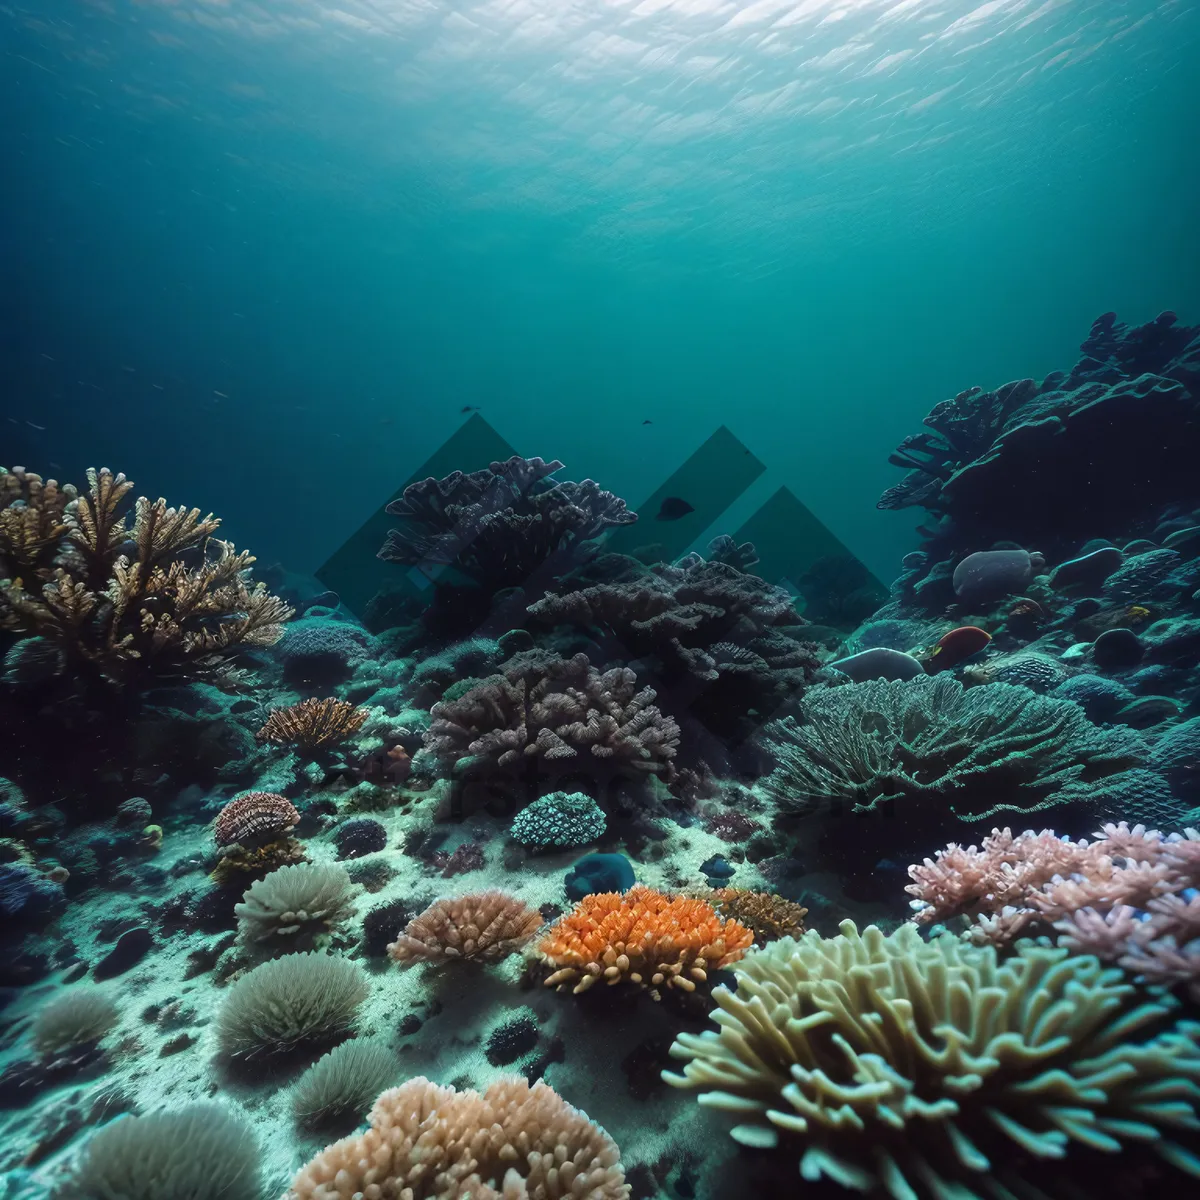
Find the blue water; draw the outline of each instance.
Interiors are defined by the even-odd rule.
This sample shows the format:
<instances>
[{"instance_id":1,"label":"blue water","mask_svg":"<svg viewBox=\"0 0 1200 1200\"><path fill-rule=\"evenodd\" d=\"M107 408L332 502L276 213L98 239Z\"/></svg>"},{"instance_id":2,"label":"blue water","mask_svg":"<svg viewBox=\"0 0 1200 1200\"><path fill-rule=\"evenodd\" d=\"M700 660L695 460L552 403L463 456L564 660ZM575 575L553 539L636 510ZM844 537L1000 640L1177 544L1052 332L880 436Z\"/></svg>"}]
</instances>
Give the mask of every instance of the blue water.
<instances>
[{"instance_id":1,"label":"blue water","mask_svg":"<svg viewBox=\"0 0 1200 1200\"><path fill-rule=\"evenodd\" d=\"M444 440L471 403L522 453L556 457L636 503L724 421L769 467L729 518L735 524L784 483L886 580L911 542L911 519L874 512L874 497L896 477L885 456L940 397L1068 364L1092 317L1110 308L1133 320L1200 309L1195 203L1200 168L1186 141L1200 94L1192 70L1200 25L1194 3L859 0L764 3L250 3L50 0L0 9L3 297L4 458L76 478L95 461L125 470L146 491L219 511L238 542L302 570L315 567Z\"/></svg>"}]
</instances>

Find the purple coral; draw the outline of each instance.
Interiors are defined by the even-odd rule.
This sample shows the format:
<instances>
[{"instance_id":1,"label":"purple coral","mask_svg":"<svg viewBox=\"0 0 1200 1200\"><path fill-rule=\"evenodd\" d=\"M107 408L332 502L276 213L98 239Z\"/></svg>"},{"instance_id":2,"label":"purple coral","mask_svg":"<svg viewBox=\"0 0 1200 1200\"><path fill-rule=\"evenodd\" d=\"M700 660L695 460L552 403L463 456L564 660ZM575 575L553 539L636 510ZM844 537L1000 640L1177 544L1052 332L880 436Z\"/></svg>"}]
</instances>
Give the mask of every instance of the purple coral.
<instances>
[{"instance_id":1,"label":"purple coral","mask_svg":"<svg viewBox=\"0 0 1200 1200\"><path fill-rule=\"evenodd\" d=\"M581 756L589 756L593 769L670 775L679 737L679 726L654 705L655 690L639 687L633 670L617 668L601 673L591 666L586 655L578 654L568 660L537 653L514 657L503 673L489 677L458 698L435 705L422 754L447 767L465 758L506 770L536 763L550 772L577 770Z\"/></svg>"},{"instance_id":2,"label":"purple coral","mask_svg":"<svg viewBox=\"0 0 1200 1200\"><path fill-rule=\"evenodd\" d=\"M514 456L504 462L493 462L487 469L468 473L457 471L441 479L428 478L410 485L385 511L401 520L377 555L382 559L406 565L452 565L476 583L493 589L522 584L547 560L595 538L610 526L632 524L638 517L627 509L625 502L587 478L581 482L554 482L550 477L564 464Z\"/></svg>"}]
</instances>

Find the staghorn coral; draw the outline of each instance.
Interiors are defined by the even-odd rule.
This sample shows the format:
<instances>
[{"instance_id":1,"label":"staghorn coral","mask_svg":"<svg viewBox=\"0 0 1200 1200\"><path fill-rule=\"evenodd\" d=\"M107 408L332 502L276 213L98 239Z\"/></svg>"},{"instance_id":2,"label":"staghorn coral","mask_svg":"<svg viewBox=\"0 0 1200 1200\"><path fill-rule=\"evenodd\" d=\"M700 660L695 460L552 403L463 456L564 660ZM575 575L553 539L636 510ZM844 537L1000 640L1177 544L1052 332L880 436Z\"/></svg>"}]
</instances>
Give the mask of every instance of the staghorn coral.
<instances>
[{"instance_id":1,"label":"staghorn coral","mask_svg":"<svg viewBox=\"0 0 1200 1200\"><path fill-rule=\"evenodd\" d=\"M261 584L251 586L246 578L254 557L213 536L220 522L196 509L168 508L164 500L136 499L132 527L128 526L123 501L134 485L121 474L88 469L88 492L80 497L57 487L17 468L0 476L0 629L43 639L60 649L64 676L134 688L162 678L230 677L230 658L240 647L267 646L278 640L293 611Z\"/></svg>"},{"instance_id":2,"label":"staghorn coral","mask_svg":"<svg viewBox=\"0 0 1200 1200\"><path fill-rule=\"evenodd\" d=\"M1062 1158L1066 1172L1087 1152L1146 1151L1187 1175L1200 1179L1200 1159L1173 1139L1199 1127L1200 1024L1179 1020L1170 1000L1151 1000L1092 957L1071 957L1062 949L1026 944L1002 963L993 947L974 947L946 935L926 944L911 925L888 935L844 921L839 936L826 939L813 932L753 952L733 967L738 989L715 988L717 1031L679 1035L670 1053L685 1062L682 1074L663 1073L668 1084L701 1091L702 1102L737 1115L734 1140L756 1148L792 1144L800 1151L800 1174L811 1183L825 1177L852 1190L908 1199L1075 1195L1052 1165Z\"/></svg>"},{"instance_id":3,"label":"staghorn coral","mask_svg":"<svg viewBox=\"0 0 1200 1200\"><path fill-rule=\"evenodd\" d=\"M689 992L713 970L719 970L738 960L753 941L753 933L736 920L725 920L704 900L683 896L669 896L637 884L624 893L589 894L547 931L537 944L537 954L551 972L544 983L562 989L571 984L573 993L582 993L601 980L611 986L627 981L648 990L658 1000L660 987L678 987Z\"/></svg>"},{"instance_id":4,"label":"staghorn coral","mask_svg":"<svg viewBox=\"0 0 1200 1200\"><path fill-rule=\"evenodd\" d=\"M890 801L927 799L963 820L978 821L1004 810L1029 812L1055 804L1065 786L1076 781L1090 782L1138 764L1144 752L1141 738L1130 730L1094 727L1075 704L1037 695L1024 687L999 683L967 690L948 674L893 682L872 681L809 692L802 703L799 719L788 717L769 725L764 735L777 765L761 786L792 812L809 813L841 802L857 812L877 811Z\"/></svg>"},{"instance_id":5,"label":"staghorn coral","mask_svg":"<svg viewBox=\"0 0 1200 1200\"><path fill-rule=\"evenodd\" d=\"M532 1085L520 1077L501 1077L481 1093L438 1086L422 1076L381 1094L371 1112L369 1130L326 1147L295 1176L285 1200L357 1200L362 1197L413 1200L625 1200L629 1195L618 1147L605 1132L541 1081Z\"/></svg>"},{"instance_id":6,"label":"staghorn coral","mask_svg":"<svg viewBox=\"0 0 1200 1200\"><path fill-rule=\"evenodd\" d=\"M217 1018L217 1039L222 1052L233 1057L268 1056L287 1052L297 1046L335 1042L347 1035L354 1023L358 1009L369 992L369 984L361 967L345 959L313 952L287 955L261 964L244 975L231 987Z\"/></svg>"},{"instance_id":7,"label":"staghorn coral","mask_svg":"<svg viewBox=\"0 0 1200 1200\"><path fill-rule=\"evenodd\" d=\"M402 966L418 961L442 962L448 960L496 962L519 950L537 931L542 923L541 913L497 888L492 890L437 900L412 920L387 948L390 957Z\"/></svg>"},{"instance_id":8,"label":"staghorn coral","mask_svg":"<svg viewBox=\"0 0 1200 1200\"><path fill-rule=\"evenodd\" d=\"M234 910L238 920L238 940L257 955L267 956L311 949L327 940L329 935L352 914L356 889L343 867L327 864L300 863L281 867L252 884Z\"/></svg>"},{"instance_id":9,"label":"staghorn coral","mask_svg":"<svg viewBox=\"0 0 1200 1200\"><path fill-rule=\"evenodd\" d=\"M773 893L727 887L714 890L709 898L717 912L723 916L737 921L753 932L755 944L760 945L785 937L797 937L805 931L804 919L808 912L806 907Z\"/></svg>"},{"instance_id":10,"label":"staghorn coral","mask_svg":"<svg viewBox=\"0 0 1200 1200\"><path fill-rule=\"evenodd\" d=\"M550 559L568 558L610 526L632 524L637 518L619 497L601 489L594 481L556 482L549 477L563 468L562 462L514 457L466 475L458 470L440 480L431 478L408 485L401 497L387 505L387 513L400 519L399 528L390 531L378 558L408 566L453 566L481 587L493 590L523 584Z\"/></svg>"},{"instance_id":11,"label":"staghorn coral","mask_svg":"<svg viewBox=\"0 0 1200 1200\"><path fill-rule=\"evenodd\" d=\"M214 822L214 837L218 846L224 847L234 845L249 847L275 841L289 833L299 819L299 814L292 803L280 794L255 791L237 796L223 807Z\"/></svg>"},{"instance_id":12,"label":"staghorn coral","mask_svg":"<svg viewBox=\"0 0 1200 1200\"><path fill-rule=\"evenodd\" d=\"M124 1116L93 1134L63 1188L55 1194L57 1200L203 1200L262 1200L261 1152L247 1123L227 1109L212 1104L194 1104L178 1110L138 1116Z\"/></svg>"},{"instance_id":13,"label":"staghorn coral","mask_svg":"<svg viewBox=\"0 0 1200 1200\"><path fill-rule=\"evenodd\" d=\"M280 745L293 745L309 751L327 750L339 745L360 729L369 715L366 709L357 707L346 701L334 698L317 699L310 698L293 705L273 710L255 736L261 742L269 742Z\"/></svg>"},{"instance_id":14,"label":"staghorn coral","mask_svg":"<svg viewBox=\"0 0 1200 1200\"><path fill-rule=\"evenodd\" d=\"M618 668L600 673L581 652L568 660L544 656L510 665L503 673L484 680L456 700L436 703L422 753L443 767L484 764L492 768L514 769L535 760L540 770L577 771L581 755L588 755L594 768L670 776L679 737L679 726L654 705L655 690L638 686L634 671Z\"/></svg>"}]
</instances>

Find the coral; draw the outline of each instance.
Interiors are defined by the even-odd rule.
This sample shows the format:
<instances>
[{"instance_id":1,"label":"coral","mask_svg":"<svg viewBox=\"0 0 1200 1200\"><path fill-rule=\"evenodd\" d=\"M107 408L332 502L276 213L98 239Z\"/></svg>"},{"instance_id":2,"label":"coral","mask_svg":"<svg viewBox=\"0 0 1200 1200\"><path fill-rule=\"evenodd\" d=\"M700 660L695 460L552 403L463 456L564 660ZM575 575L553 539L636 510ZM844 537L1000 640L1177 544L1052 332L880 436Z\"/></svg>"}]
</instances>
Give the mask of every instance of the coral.
<instances>
[{"instance_id":1,"label":"coral","mask_svg":"<svg viewBox=\"0 0 1200 1200\"><path fill-rule=\"evenodd\" d=\"M493 462L487 469L465 474L459 470L440 480L430 478L411 484L400 498L387 505L387 513L401 519L400 527L390 531L378 558L408 566L452 565L480 586L495 589L523 584L549 559L568 556L611 526L629 525L638 519L619 498L601 488L594 481L556 482L549 478L564 464L515 456L504 462Z\"/></svg>"},{"instance_id":2,"label":"coral","mask_svg":"<svg viewBox=\"0 0 1200 1200\"><path fill-rule=\"evenodd\" d=\"M430 862L440 873L445 878L482 869L486 866L486 857L482 846L473 842L463 842L453 852L437 851L431 855Z\"/></svg>"},{"instance_id":3,"label":"coral","mask_svg":"<svg viewBox=\"0 0 1200 1200\"><path fill-rule=\"evenodd\" d=\"M214 838L219 847L235 845L250 847L277 840L288 833L299 820L299 814L292 803L283 796L274 793L255 791L237 796L223 807L214 822Z\"/></svg>"},{"instance_id":4,"label":"coral","mask_svg":"<svg viewBox=\"0 0 1200 1200\"><path fill-rule=\"evenodd\" d=\"M543 924L541 914L505 892L494 889L436 901L409 922L407 926L387 948L390 957L402 966L417 961L441 962L449 960L496 962L519 950Z\"/></svg>"},{"instance_id":5,"label":"coral","mask_svg":"<svg viewBox=\"0 0 1200 1200\"><path fill-rule=\"evenodd\" d=\"M363 920L363 942L366 953L371 957L382 957L386 954L388 944L395 938L397 931L403 929L413 917L413 907L411 902L403 898L398 898L379 905L367 912Z\"/></svg>"},{"instance_id":6,"label":"coral","mask_svg":"<svg viewBox=\"0 0 1200 1200\"><path fill-rule=\"evenodd\" d=\"M5 654L3 662L4 669L2 678L5 683L19 687L40 685L59 677L65 672L67 664L66 655L61 647L48 638L38 636L23 638L15 643Z\"/></svg>"},{"instance_id":7,"label":"coral","mask_svg":"<svg viewBox=\"0 0 1200 1200\"><path fill-rule=\"evenodd\" d=\"M273 710L255 736L258 740L283 745L293 745L309 751L328 750L341 744L361 728L369 715L366 709L336 698L304 700L297 704Z\"/></svg>"},{"instance_id":8,"label":"coral","mask_svg":"<svg viewBox=\"0 0 1200 1200\"><path fill-rule=\"evenodd\" d=\"M789 717L767 726L767 745L778 765L763 783L764 790L795 812L810 812L842 801L861 813L879 810L889 801L928 798L963 820L980 820L1006 809L1028 812L1055 803L1057 793L1073 780L1092 781L1138 763L1144 753L1140 738L1130 730L1094 727L1075 704L1037 695L1023 687L1000 683L969 690L945 674L899 682L868 682L809 692L801 704L801 720Z\"/></svg>"},{"instance_id":9,"label":"coral","mask_svg":"<svg viewBox=\"0 0 1200 1200\"><path fill-rule=\"evenodd\" d=\"M381 823L371 818L362 817L350 819L341 823L334 832L334 841L338 851L338 859L350 859L357 858L383 850L387 844L387 831Z\"/></svg>"},{"instance_id":10,"label":"coral","mask_svg":"<svg viewBox=\"0 0 1200 1200\"><path fill-rule=\"evenodd\" d=\"M494 1066L508 1065L532 1051L536 1047L539 1036L539 1026L535 1015L527 1009L507 1019L489 1033L485 1039L484 1052L488 1062Z\"/></svg>"},{"instance_id":11,"label":"coral","mask_svg":"<svg viewBox=\"0 0 1200 1200\"><path fill-rule=\"evenodd\" d=\"M168 508L164 500L137 499L132 528L128 526L122 503L134 484L106 469L88 471L89 492L62 505L63 490L50 497L52 483L16 469L1 476L0 541L0 627L46 640L61 650L64 676L137 688L164 678L222 677L230 672L230 658L242 647L269 646L279 639L293 611L261 584L251 587L246 578L254 557L213 536L220 522L193 510Z\"/></svg>"},{"instance_id":12,"label":"coral","mask_svg":"<svg viewBox=\"0 0 1200 1200\"><path fill-rule=\"evenodd\" d=\"M960 602L967 605L990 604L1008 595L1022 592L1031 579L1045 565L1041 556L1022 549L1000 549L974 552L958 563L953 572L952 585L956 596Z\"/></svg>"},{"instance_id":13,"label":"coral","mask_svg":"<svg viewBox=\"0 0 1200 1200\"><path fill-rule=\"evenodd\" d=\"M104 1127L89 1139L81 1156L60 1194L61 1200L219 1200L262 1200L261 1153L249 1126L225 1108L208 1104L194 1104L179 1110L139 1116L124 1116Z\"/></svg>"},{"instance_id":14,"label":"coral","mask_svg":"<svg viewBox=\"0 0 1200 1200\"><path fill-rule=\"evenodd\" d=\"M307 687L332 688L348 679L357 665L375 649L374 641L366 631L346 621L317 618L311 616L291 622L275 650L283 665L283 678L285 683Z\"/></svg>"},{"instance_id":15,"label":"coral","mask_svg":"<svg viewBox=\"0 0 1200 1200\"><path fill-rule=\"evenodd\" d=\"M1053 690L1053 695L1058 698L1075 702L1082 708L1090 720L1100 722L1111 720L1123 706L1134 699L1134 693L1122 683L1102 676L1087 674L1082 674L1060 682Z\"/></svg>"},{"instance_id":16,"label":"coral","mask_svg":"<svg viewBox=\"0 0 1200 1200\"><path fill-rule=\"evenodd\" d=\"M1067 671L1059 662L1050 656L1034 652L1025 651L993 658L977 666L968 667L963 674L968 682L984 684L1000 683L1027 688L1035 692L1042 693L1053 690L1067 678Z\"/></svg>"},{"instance_id":17,"label":"coral","mask_svg":"<svg viewBox=\"0 0 1200 1200\"><path fill-rule=\"evenodd\" d=\"M273 871L285 866L306 861L304 849L300 842L293 838L286 837L265 844L248 847L236 843L224 848L210 875L211 879L222 888L229 887L244 888L246 878L262 878Z\"/></svg>"},{"instance_id":18,"label":"coral","mask_svg":"<svg viewBox=\"0 0 1200 1200\"><path fill-rule=\"evenodd\" d=\"M607 822L603 812L592 798L584 793L560 792L551 793L530 804L515 817L510 828L510 833L515 840L535 849L572 847L589 844L605 832Z\"/></svg>"},{"instance_id":19,"label":"coral","mask_svg":"<svg viewBox=\"0 0 1200 1200\"><path fill-rule=\"evenodd\" d=\"M335 1047L304 1072L291 1093L291 1108L297 1124L308 1130L355 1126L363 1119L378 1095L394 1081L401 1069L396 1055L382 1042L354 1039Z\"/></svg>"},{"instance_id":20,"label":"coral","mask_svg":"<svg viewBox=\"0 0 1200 1200\"><path fill-rule=\"evenodd\" d=\"M24 862L0 862L0 913L7 919L14 922L39 921L49 916L64 903L64 895L61 885Z\"/></svg>"},{"instance_id":21,"label":"coral","mask_svg":"<svg viewBox=\"0 0 1200 1200\"><path fill-rule=\"evenodd\" d=\"M749 542L739 543L730 535L719 535L710 542L707 548L708 561L723 563L745 573L760 561L755 545Z\"/></svg>"},{"instance_id":22,"label":"coral","mask_svg":"<svg viewBox=\"0 0 1200 1200\"><path fill-rule=\"evenodd\" d=\"M234 910L238 920L239 941L257 955L270 956L315 948L352 914L355 888L343 867L327 864L300 863L281 867L252 884Z\"/></svg>"},{"instance_id":23,"label":"coral","mask_svg":"<svg viewBox=\"0 0 1200 1200\"><path fill-rule=\"evenodd\" d=\"M115 1025L118 1018L117 1008L104 992L93 987L75 985L41 1007L35 1016L32 1032L35 1049L44 1059L99 1043Z\"/></svg>"},{"instance_id":24,"label":"coral","mask_svg":"<svg viewBox=\"0 0 1200 1200\"><path fill-rule=\"evenodd\" d=\"M285 1200L351 1200L358 1197L394 1197L411 1200L625 1200L630 1196L617 1146L599 1126L564 1101L547 1084L516 1077L499 1078L482 1093L438 1086L421 1076L382 1094L371 1111L369 1130L329 1146L299 1171Z\"/></svg>"},{"instance_id":25,"label":"coral","mask_svg":"<svg viewBox=\"0 0 1200 1200\"><path fill-rule=\"evenodd\" d=\"M650 774L670 774L679 736L678 725L653 705L654 689L639 688L634 672L620 667L600 674L581 653L568 660L553 658L515 665L469 689L460 699L435 704L422 753L443 766L453 766L464 758L500 769L516 769L535 760L539 769L550 771L578 770L580 756L587 753L594 767Z\"/></svg>"},{"instance_id":26,"label":"coral","mask_svg":"<svg viewBox=\"0 0 1200 1200\"><path fill-rule=\"evenodd\" d=\"M545 985L563 988L571 984L574 993L582 993L601 980L611 986L627 981L648 989L657 1000L661 987L678 987L690 992L713 970L719 970L738 960L753 941L753 933L736 920L723 920L709 903L696 898L666 895L637 884L626 892L593 894L582 898L572 911L556 922L538 942L537 954L551 971Z\"/></svg>"},{"instance_id":27,"label":"coral","mask_svg":"<svg viewBox=\"0 0 1200 1200\"><path fill-rule=\"evenodd\" d=\"M1169 729L1155 741L1151 755L1151 765L1165 775L1181 798L1193 803L1200 801L1200 717L1194 717Z\"/></svg>"},{"instance_id":28,"label":"coral","mask_svg":"<svg viewBox=\"0 0 1200 1200\"><path fill-rule=\"evenodd\" d=\"M713 891L709 899L719 914L737 921L751 930L756 944L761 945L786 937L797 937L805 931L804 919L808 912L807 908L774 893L758 892L734 888L721 888Z\"/></svg>"},{"instance_id":29,"label":"coral","mask_svg":"<svg viewBox=\"0 0 1200 1200\"><path fill-rule=\"evenodd\" d=\"M814 646L796 635L805 622L795 610L789 592L726 564L689 555L675 565L659 564L632 579L597 584L561 595L548 595L528 607L529 614L544 625L575 625L600 638L607 660L629 660L655 656L664 680L702 686L702 694L691 707L717 733L734 731L750 709L771 710L804 689L819 667Z\"/></svg>"},{"instance_id":30,"label":"coral","mask_svg":"<svg viewBox=\"0 0 1200 1200\"><path fill-rule=\"evenodd\" d=\"M1178 1020L1169 1001L1149 1000L1115 971L1061 949L1025 944L1001 964L993 947L973 947L946 935L926 944L910 925L888 936L872 926L860 934L848 920L835 938L784 939L751 954L733 967L738 989L715 988L717 1032L679 1035L670 1053L686 1063L681 1074L663 1073L668 1084L701 1090L704 1103L736 1114L735 1141L754 1147L797 1144L804 1180L829 1179L858 1192L877 1191L900 1200L951 1194L972 1200L986 1195L1067 1194L1050 1183L1056 1159L1070 1172L1073 1155L1141 1147L1187 1174L1200 1179L1200 1161L1171 1137L1197 1127L1196 1103L1200 1098L1200 1025Z\"/></svg>"},{"instance_id":31,"label":"coral","mask_svg":"<svg viewBox=\"0 0 1200 1200\"><path fill-rule=\"evenodd\" d=\"M263 963L242 976L230 989L217 1019L217 1036L221 1052L236 1057L267 1056L287 1052L299 1045L327 1043L342 1039L353 1026L358 1008L370 989L361 967L344 959L314 952L288 955Z\"/></svg>"}]
</instances>

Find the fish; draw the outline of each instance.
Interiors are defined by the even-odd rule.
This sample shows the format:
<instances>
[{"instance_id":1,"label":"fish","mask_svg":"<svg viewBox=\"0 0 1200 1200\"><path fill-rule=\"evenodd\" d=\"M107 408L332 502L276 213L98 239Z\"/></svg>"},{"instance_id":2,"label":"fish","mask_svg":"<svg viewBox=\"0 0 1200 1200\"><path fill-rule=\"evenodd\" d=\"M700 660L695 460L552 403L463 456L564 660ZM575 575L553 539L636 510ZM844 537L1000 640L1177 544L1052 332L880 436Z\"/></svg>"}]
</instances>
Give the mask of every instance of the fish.
<instances>
[{"instance_id":1,"label":"fish","mask_svg":"<svg viewBox=\"0 0 1200 1200\"><path fill-rule=\"evenodd\" d=\"M228 398L227 394L220 391L214 389L212 394L217 397L222 398Z\"/></svg>"},{"instance_id":2,"label":"fish","mask_svg":"<svg viewBox=\"0 0 1200 1200\"><path fill-rule=\"evenodd\" d=\"M479 411L479 408L476 406L467 405L460 408L460 414L465 414L467 413Z\"/></svg>"},{"instance_id":3,"label":"fish","mask_svg":"<svg viewBox=\"0 0 1200 1200\"><path fill-rule=\"evenodd\" d=\"M679 497L669 496L662 501L659 511L656 515L656 520L669 521L677 520L695 511L694 507L685 500Z\"/></svg>"},{"instance_id":4,"label":"fish","mask_svg":"<svg viewBox=\"0 0 1200 1200\"><path fill-rule=\"evenodd\" d=\"M642 423L643 426L652 424L653 422L649 419L645 419Z\"/></svg>"}]
</instances>

